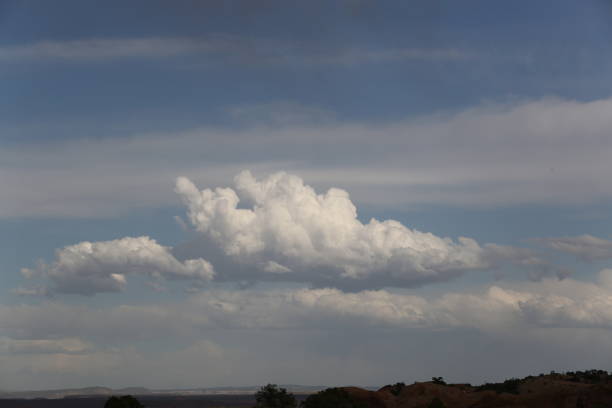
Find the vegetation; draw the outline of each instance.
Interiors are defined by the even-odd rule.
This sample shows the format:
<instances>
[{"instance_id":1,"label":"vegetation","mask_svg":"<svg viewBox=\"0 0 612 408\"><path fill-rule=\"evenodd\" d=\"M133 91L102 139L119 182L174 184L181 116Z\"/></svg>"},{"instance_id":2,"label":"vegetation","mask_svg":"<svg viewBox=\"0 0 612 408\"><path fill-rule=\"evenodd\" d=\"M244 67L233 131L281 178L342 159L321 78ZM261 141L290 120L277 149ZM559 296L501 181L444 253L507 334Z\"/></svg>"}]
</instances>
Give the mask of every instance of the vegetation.
<instances>
[{"instance_id":1,"label":"vegetation","mask_svg":"<svg viewBox=\"0 0 612 408\"><path fill-rule=\"evenodd\" d=\"M104 408L145 408L137 399L130 395L120 397L112 396L105 402Z\"/></svg>"},{"instance_id":2,"label":"vegetation","mask_svg":"<svg viewBox=\"0 0 612 408\"><path fill-rule=\"evenodd\" d=\"M401 390L405 387L405 383L401 382L399 382L389 386L390 387L390 391L394 396L398 396L401 392Z\"/></svg>"},{"instance_id":3,"label":"vegetation","mask_svg":"<svg viewBox=\"0 0 612 408\"><path fill-rule=\"evenodd\" d=\"M256 403L255 408L297 408L297 401L294 395L290 393L289 394L285 388L280 388L275 384L268 384L262 387L255 395Z\"/></svg>"},{"instance_id":4,"label":"vegetation","mask_svg":"<svg viewBox=\"0 0 612 408\"><path fill-rule=\"evenodd\" d=\"M460 384L450 385L448 389L429 388L438 391L435 395L440 395L445 398L445 392L457 392L452 390L459 388L466 394L472 394L472 398L476 397L472 392L493 391L498 394L506 393L520 395L519 390L521 384L535 382L545 385L550 382L556 382L562 387L564 382L568 387L567 381L597 386L591 388L570 386L570 390L579 389L580 394L573 396L576 408L598 407L598 401L590 401L591 395L601 400L601 393L609 392L612 388L600 387L599 384L612 384L612 373L602 370L587 370L562 373L552 371L548 374L541 374L537 376L529 376L521 379L517 378L511 378L502 382L488 383L478 386L472 386L468 384ZM300 408L366 408L370 406L382 406L386 404L381 398L381 394L364 390L337 388L329 388L309 396L300 404ZM298 404L295 397L284 389L273 384L269 384L261 389L256 395L257 404L254 408L297 408ZM412 391L403 381L383 387L387 392L398 398L406 388L407 397ZM426 408L446 408L445 403L438 397L434 397ZM437 385L446 386L447 384L443 377L432 377L432 383ZM593 394L584 394L586 388L592 390ZM406 398L400 397L396 401L402 401ZM492 398L483 394L482 398ZM108 406L104 408L115 408L115 406ZM530 387L527 393L533 392ZM609 396L603 395L604 400ZM544 391L550 387L543 387Z\"/></svg>"},{"instance_id":5,"label":"vegetation","mask_svg":"<svg viewBox=\"0 0 612 408\"><path fill-rule=\"evenodd\" d=\"M565 373L568 381L584 383L591 384L599 384L606 383L612 380L612 375L604 370L588 370L584 371L580 371L570 372Z\"/></svg>"},{"instance_id":6,"label":"vegetation","mask_svg":"<svg viewBox=\"0 0 612 408\"><path fill-rule=\"evenodd\" d=\"M519 392L518 386L525 381L520 379L512 378L500 383L487 383L478 387L477 387L476 391L494 391L499 394L502 393L518 394Z\"/></svg>"},{"instance_id":7,"label":"vegetation","mask_svg":"<svg viewBox=\"0 0 612 408\"><path fill-rule=\"evenodd\" d=\"M439 399L440 398L435 397L428 406L428 408L446 408L445 404Z\"/></svg>"},{"instance_id":8,"label":"vegetation","mask_svg":"<svg viewBox=\"0 0 612 408\"><path fill-rule=\"evenodd\" d=\"M442 385L446 385L446 383L443 379L443 377L432 377L432 382L435 384Z\"/></svg>"},{"instance_id":9,"label":"vegetation","mask_svg":"<svg viewBox=\"0 0 612 408\"><path fill-rule=\"evenodd\" d=\"M583 383L586 384L604 384L612 381L612 374L604 370L588 370L584 371L573 371L562 373L552 371L548 374L539 374L539 378L546 376L551 377L558 380ZM500 383L489 383L476 387L476 391L485 391L489 390L498 393L503 393L518 394L520 384L537 378L533 376L528 376L522 379L512 378Z\"/></svg>"},{"instance_id":10,"label":"vegetation","mask_svg":"<svg viewBox=\"0 0 612 408\"><path fill-rule=\"evenodd\" d=\"M348 393L348 392L340 388L329 388L309 396L301 405L302 408L367 408L367 405L354 400Z\"/></svg>"}]
</instances>

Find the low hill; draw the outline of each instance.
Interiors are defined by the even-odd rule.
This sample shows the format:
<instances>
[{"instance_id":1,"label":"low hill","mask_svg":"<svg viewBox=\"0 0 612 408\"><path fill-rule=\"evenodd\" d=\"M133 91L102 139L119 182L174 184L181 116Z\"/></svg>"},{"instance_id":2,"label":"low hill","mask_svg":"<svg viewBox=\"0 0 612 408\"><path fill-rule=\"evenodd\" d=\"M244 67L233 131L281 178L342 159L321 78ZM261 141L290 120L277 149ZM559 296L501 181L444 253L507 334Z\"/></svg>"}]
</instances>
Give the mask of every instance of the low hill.
<instances>
[{"instance_id":1,"label":"low hill","mask_svg":"<svg viewBox=\"0 0 612 408\"><path fill-rule=\"evenodd\" d=\"M472 386L468 384L446 384L440 378L434 381L415 383L411 385L398 384L385 386L375 392L353 387L344 388L354 400L364 407L375 408L507 408L601 408L612 407L612 377L605 371L592 370L590 371L560 374L554 373L520 379L513 379L500 383L489 383L479 386Z\"/></svg>"}]
</instances>

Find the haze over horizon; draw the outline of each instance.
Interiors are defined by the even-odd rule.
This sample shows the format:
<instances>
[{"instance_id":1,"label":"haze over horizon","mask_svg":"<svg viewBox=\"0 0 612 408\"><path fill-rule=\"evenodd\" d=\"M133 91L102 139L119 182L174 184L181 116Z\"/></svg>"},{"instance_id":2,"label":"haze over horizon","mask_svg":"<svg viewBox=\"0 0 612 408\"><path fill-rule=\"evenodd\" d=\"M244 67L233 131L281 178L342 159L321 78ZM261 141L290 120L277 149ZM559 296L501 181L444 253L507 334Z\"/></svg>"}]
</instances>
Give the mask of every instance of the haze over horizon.
<instances>
[{"instance_id":1,"label":"haze over horizon","mask_svg":"<svg viewBox=\"0 0 612 408\"><path fill-rule=\"evenodd\" d=\"M0 180L4 190L0 205L0 391L99 386L113 387L184 388L261 384L376 385L442 376L450 382L480 382L547 372L611 367L612 349L612 163L612 9L608 1L489 2L344 0L332 2L231 1L91 1L25 2L0 0Z\"/></svg>"}]
</instances>

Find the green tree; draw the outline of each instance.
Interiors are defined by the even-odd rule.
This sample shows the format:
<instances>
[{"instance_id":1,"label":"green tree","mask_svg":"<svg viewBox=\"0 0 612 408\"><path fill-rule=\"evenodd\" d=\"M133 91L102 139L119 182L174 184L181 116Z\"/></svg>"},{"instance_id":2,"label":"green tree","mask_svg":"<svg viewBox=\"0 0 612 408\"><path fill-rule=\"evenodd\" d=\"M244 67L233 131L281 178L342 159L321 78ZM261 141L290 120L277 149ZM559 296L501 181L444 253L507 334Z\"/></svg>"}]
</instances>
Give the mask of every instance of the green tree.
<instances>
[{"instance_id":1,"label":"green tree","mask_svg":"<svg viewBox=\"0 0 612 408\"><path fill-rule=\"evenodd\" d=\"M297 401L294 395L290 393L289 394L285 388L280 388L275 384L268 384L265 386L261 387L259 391L255 394L256 403L255 408L297 408Z\"/></svg>"},{"instance_id":2,"label":"green tree","mask_svg":"<svg viewBox=\"0 0 612 408\"><path fill-rule=\"evenodd\" d=\"M365 408L366 406L362 403L356 401L344 390L340 388L329 388L314 394L312 394L303 401L301 408Z\"/></svg>"},{"instance_id":3,"label":"green tree","mask_svg":"<svg viewBox=\"0 0 612 408\"><path fill-rule=\"evenodd\" d=\"M105 402L104 408L145 408L137 399L130 395L120 397L112 396Z\"/></svg>"}]
</instances>

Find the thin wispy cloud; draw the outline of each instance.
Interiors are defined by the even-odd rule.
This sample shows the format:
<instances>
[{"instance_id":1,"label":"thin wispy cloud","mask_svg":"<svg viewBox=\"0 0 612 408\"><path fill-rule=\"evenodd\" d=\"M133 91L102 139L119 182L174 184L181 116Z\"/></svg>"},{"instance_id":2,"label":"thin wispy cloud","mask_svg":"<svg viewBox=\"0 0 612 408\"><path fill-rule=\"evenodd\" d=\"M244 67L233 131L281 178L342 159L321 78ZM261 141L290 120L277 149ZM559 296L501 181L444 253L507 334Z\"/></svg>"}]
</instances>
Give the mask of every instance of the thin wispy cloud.
<instances>
[{"instance_id":1,"label":"thin wispy cloud","mask_svg":"<svg viewBox=\"0 0 612 408\"><path fill-rule=\"evenodd\" d=\"M11 62L25 62L33 60L46 60L98 62L120 59L165 58L184 56L212 56L227 61L269 64L320 65L347 65L363 63L387 63L397 61L457 61L473 57L470 53L457 49L393 48L385 49L376 49L366 46L361 47L311 49L298 42L289 42L278 40L248 38L231 35L220 34L203 37L152 37L130 38L91 38L75 40L57 41L48 40L30 43L0 46L0 61Z\"/></svg>"},{"instance_id":2,"label":"thin wispy cloud","mask_svg":"<svg viewBox=\"0 0 612 408\"><path fill-rule=\"evenodd\" d=\"M39 59L86 61L99 61L124 58L159 58L190 54L218 52L223 50L228 53L236 42L218 37L203 39L151 37L153 38L129 38L109 39L101 38L61 41L44 41L27 44L14 45L0 47L0 60L15 61Z\"/></svg>"},{"instance_id":3,"label":"thin wispy cloud","mask_svg":"<svg viewBox=\"0 0 612 408\"><path fill-rule=\"evenodd\" d=\"M586 234L578 236L557 237L533 239L534 242L544 245L552 249L572 255L582 260L591 262L595 261L612 259L612 241Z\"/></svg>"},{"instance_id":4,"label":"thin wispy cloud","mask_svg":"<svg viewBox=\"0 0 612 408\"><path fill-rule=\"evenodd\" d=\"M469 208L489 208L500 205L543 204L589 204L612 197L612 187L608 181L612 144L608 136L612 123L612 100L604 99L588 102L554 99L546 99L507 105L486 104L450 114L440 114L371 124L342 120L324 110L296 105L268 104L258 107L240 105L227 113L235 122L232 127L206 127L167 133L134 134L131 138L83 139L53 142L54 150L40 149L32 146L8 147L0 152L0 181L12 191L0 203L0 217L39 216L102 217L144 207L154 208L178 204L170 188L177 174L183 174L197 183L218 186L246 167L258 174L286 170L300 174L308 183L321 188L340 186L349 190L355 202L396 208L413 205L450 205ZM164 157L162 165L151 157Z\"/></svg>"}]
</instances>

